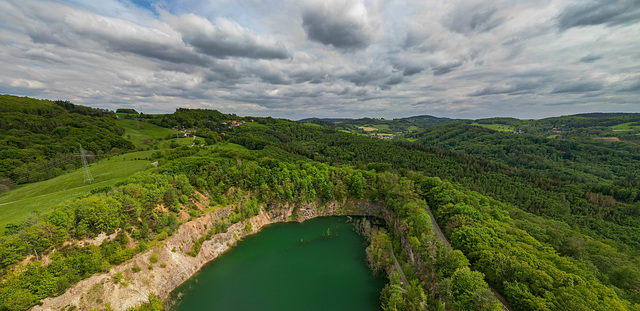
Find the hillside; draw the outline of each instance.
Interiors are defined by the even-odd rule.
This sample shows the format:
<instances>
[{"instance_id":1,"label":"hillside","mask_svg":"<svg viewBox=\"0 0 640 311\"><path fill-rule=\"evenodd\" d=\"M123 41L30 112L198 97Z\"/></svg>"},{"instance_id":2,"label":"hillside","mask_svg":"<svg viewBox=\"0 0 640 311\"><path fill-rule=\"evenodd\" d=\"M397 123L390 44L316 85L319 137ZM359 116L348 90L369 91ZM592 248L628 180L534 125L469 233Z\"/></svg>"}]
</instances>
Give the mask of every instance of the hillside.
<instances>
[{"instance_id":1,"label":"hillside","mask_svg":"<svg viewBox=\"0 0 640 311\"><path fill-rule=\"evenodd\" d=\"M362 134L391 134L395 135L419 131L436 125L451 122L459 122L463 120L442 118L426 115L405 118L401 118L390 120L369 118L353 119L321 119L313 118L300 120L300 122L317 124L322 126L328 128Z\"/></svg>"},{"instance_id":2,"label":"hillside","mask_svg":"<svg viewBox=\"0 0 640 311\"><path fill-rule=\"evenodd\" d=\"M107 111L72 104L68 102L41 100L5 95L0 95L0 173L0 178L5 178L16 184L35 182L61 175L78 167L81 163L77 153L80 145L91 154L90 161L105 154L116 153L133 149L133 144L122 137L124 129L115 123L115 114Z\"/></svg>"},{"instance_id":3,"label":"hillside","mask_svg":"<svg viewBox=\"0 0 640 311\"><path fill-rule=\"evenodd\" d=\"M474 125L502 132L510 132L534 134L552 138L557 136L572 137L613 137L617 139L635 142L640 142L640 115L632 113L587 113L583 114L530 120L500 117L471 120L467 119L454 119L435 117L427 115L409 117L390 120L366 118L356 119L322 119L312 118L300 120L299 122L318 125L326 128L373 136L388 135L411 141L415 140L416 135L421 136L419 132L438 125L452 123Z\"/></svg>"},{"instance_id":4,"label":"hillside","mask_svg":"<svg viewBox=\"0 0 640 311\"><path fill-rule=\"evenodd\" d=\"M117 113L118 117L116 123L125 130L123 137L130 141L138 147L141 148L151 145L168 137L174 137L180 132L169 129L147 122L136 120L137 115L133 115L121 113Z\"/></svg>"},{"instance_id":5,"label":"hillside","mask_svg":"<svg viewBox=\"0 0 640 311\"><path fill-rule=\"evenodd\" d=\"M608 142L586 137L585 131L594 126L603 134L624 123L634 132L633 116L614 116L615 120L604 118L562 117L551 120L488 119L471 121L434 125L414 136L416 143L380 140L344 132L325 124L308 124L273 118L243 118L207 110L180 109L169 115L134 115L135 120L196 133L204 142L190 137L148 145L144 158L159 163L118 182L64 202L52 210L6 228L0 242L0 309L24 310L45 297L59 295L82 280L103 273L110 277L99 277L106 288L116 287L116 277L123 291L136 291L131 287L154 273L141 273L155 251L188 263L199 266L203 263L189 259L207 257L216 241L230 241L229 227L235 234L248 234L260 218L273 217L284 220L299 220L313 213L358 214L357 206L377 206L374 215L384 220L385 230L371 240L370 250L375 268L386 271L390 281L381 294L381 305L390 309L500 310L500 304L490 289L496 290L514 310L640 310L640 203L638 199L638 145L628 142ZM538 128L530 134L503 133L485 126L490 125ZM98 245L68 246L76 240L92 239L102 234L113 236ZM549 138L543 136L551 125L563 126L567 137ZM87 305L103 307L92 288L78 285L85 290ZM434 231L433 219L454 248L448 247ZM357 124L377 125L384 120L362 119ZM47 265L33 257L34 251L48 259ZM404 270L408 281L401 283L397 270ZM186 231L188 239L167 238Z\"/></svg>"}]
</instances>

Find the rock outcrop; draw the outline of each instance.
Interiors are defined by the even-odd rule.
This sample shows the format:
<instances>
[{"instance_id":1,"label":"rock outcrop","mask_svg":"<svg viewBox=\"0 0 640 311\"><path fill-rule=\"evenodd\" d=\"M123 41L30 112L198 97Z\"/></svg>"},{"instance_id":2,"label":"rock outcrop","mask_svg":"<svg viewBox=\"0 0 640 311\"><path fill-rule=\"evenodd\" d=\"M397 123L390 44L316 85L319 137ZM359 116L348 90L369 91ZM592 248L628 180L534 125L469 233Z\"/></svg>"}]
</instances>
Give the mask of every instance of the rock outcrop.
<instances>
[{"instance_id":1,"label":"rock outcrop","mask_svg":"<svg viewBox=\"0 0 640 311\"><path fill-rule=\"evenodd\" d=\"M62 310L75 306L78 310L101 309L126 310L131 307L147 302L151 293L162 299L167 299L172 291L192 276L206 264L231 248L244 236L257 233L264 227L273 223L292 221L303 221L317 217L342 215L365 216L381 216L385 208L381 205L362 200L358 201L332 202L325 204L315 202L307 204L285 204L278 208L271 208L267 212L263 207L258 215L249 219L229 226L227 232L215 234L212 238L203 242L200 251L196 257L187 255L195 241L203 236L212 225L229 217L235 206L231 205L214 211L184 224L168 239L118 266L113 267L108 273L97 274L79 282L60 296L43 299L41 305L35 306L31 310ZM160 259L155 264L151 264L150 259L153 253ZM120 272L124 278L117 283L114 276Z\"/></svg>"}]
</instances>

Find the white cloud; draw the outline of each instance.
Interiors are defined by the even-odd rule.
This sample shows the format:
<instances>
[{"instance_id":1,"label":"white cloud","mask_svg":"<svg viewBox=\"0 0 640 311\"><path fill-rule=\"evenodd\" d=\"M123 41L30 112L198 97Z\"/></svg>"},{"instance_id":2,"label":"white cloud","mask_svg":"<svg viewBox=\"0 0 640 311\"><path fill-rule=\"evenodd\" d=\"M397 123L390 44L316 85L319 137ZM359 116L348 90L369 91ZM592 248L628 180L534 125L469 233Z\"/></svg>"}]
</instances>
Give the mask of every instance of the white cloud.
<instances>
[{"instance_id":1,"label":"white cloud","mask_svg":"<svg viewBox=\"0 0 640 311\"><path fill-rule=\"evenodd\" d=\"M260 35L244 27L233 21L226 18L217 18L215 26L206 18L191 14L176 16L166 13L162 16L174 28L181 33L184 42L196 48L200 52L218 58L232 57L234 56L261 59L259 58L272 59L284 59L290 56L284 44L272 38Z\"/></svg>"},{"instance_id":2,"label":"white cloud","mask_svg":"<svg viewBox=\"0 0 640 311\"><path fill-rule=\"evenodd\" d=\"M39 89L44 88L44 86L41 82L32 80L22 79L12 79L10 83L10 86L18 88Z\"/></svg>"},{"instance_id":3,"label":"white cloud","mask_svg":"<svg viewBox=\"0 0 640 311\"><path fill-rule=\"evenodd\" d=\"M630 1L597 2L598 19L587 19L581 12L589 5L563 0L490 0L378 1L358 0L306 1L284 0L279 2L245 1L184 2L160 1L151 11L126 0L106 0L99 3L7 0L0 3L0 92L54 99L67 99L90 105L108 108L136 105L145 112L171 112L178 106L214 108L233 113L298 118L313 116L327 117L348 116L399 117L425 113L455 117L480 117L505 114L520 117L534 117L592 109L607 111L633 111L639 94L640 42L635 38L640 28L633 5L628 13L619 10Z\"/></svg>"}]
</instances>

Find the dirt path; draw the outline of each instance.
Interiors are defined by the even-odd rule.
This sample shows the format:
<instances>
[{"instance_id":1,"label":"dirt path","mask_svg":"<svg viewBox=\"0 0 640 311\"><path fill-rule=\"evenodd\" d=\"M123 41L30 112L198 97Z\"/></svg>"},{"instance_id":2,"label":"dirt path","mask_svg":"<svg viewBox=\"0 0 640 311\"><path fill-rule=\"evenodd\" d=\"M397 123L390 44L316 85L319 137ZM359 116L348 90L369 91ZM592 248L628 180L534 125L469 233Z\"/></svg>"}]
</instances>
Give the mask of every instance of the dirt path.
<instances>
[{"instance_id":1,"label":"dirt path","mask_svg":"<svg viewBox=\"0 0 640 311\"><path fill-rule=\"evenodd\" d=\"M453 249L455 249L451 243L446 237L435 220L435 218L429 208L426 209L431 219L431 222L433 227L433 231L439 235L440 237L445 243L447 245ZM500 301L504 310L513 311L515 311L514 310L502 296L490 286L489 285L489 289L494 293L494 295L498 301ZM395 255L394 258L395 260Z\"/></svg>"},{"instance_id":2,"label":"dirt path","mask_svg":"<svg viewBox=\"0 0 640 311\"><path fill-rule=\"evenodd\" d=\"M441 230L439 226L436 221L434 216L429 208L427 208L427 211L431 219L432 227L433 227L433 231L439 235L440 237L449 247L454 248L450 241L446 237Z\"/></svg>"}]
</instances>

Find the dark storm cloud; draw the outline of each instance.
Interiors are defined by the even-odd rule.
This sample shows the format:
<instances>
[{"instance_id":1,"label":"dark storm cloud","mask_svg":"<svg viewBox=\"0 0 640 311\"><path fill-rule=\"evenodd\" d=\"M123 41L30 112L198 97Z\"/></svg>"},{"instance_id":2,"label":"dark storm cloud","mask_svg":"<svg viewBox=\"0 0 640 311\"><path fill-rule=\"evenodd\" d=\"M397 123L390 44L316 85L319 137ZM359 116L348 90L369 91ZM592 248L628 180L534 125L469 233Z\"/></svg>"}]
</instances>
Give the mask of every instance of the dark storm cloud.
<instances>
[{"instance_id":1,"label":"dark storm cloud","mask_svg":"<svg viewBox=\"0 0 640 311\"><path fill-rule=\"evenodd\" d=\"M575 27L605 24L609 26L618 25L623 25L636 23L640 21L640 0L584 0L568 6L557 16L558 27L563 30Z\"/></svg>"},{"instance_id":2,"label":"dark storm cloud","mask_svg":"<svg viewBox=\"0 0 640 311\"><path fill-rule=\"evenodd\" d=\"M390 86L399 84L403 82L404 82L404 76L401 74L395 74L397 75L393 75L390 77L385 81L385 85Z\"/></svg>"},{"instance_id":3,"label":"dark storm cloud","mask_svg":"<svg viewBox=\"0 0 640 311\"><path fill-rule=\"evenodd\" d=\"M601 82L589 81L578 81L576 82L569 82L561 84L553 89L552 94L569 93L580 93L597 91L602 90L604 86Z\"/></svg>"},{"instance_id":4,"label":"dark storm cloud","mask_svg":"<svg viewBox=\"0 0 640 311\"><path fill-rule=\"evenodd\" d=\"M288 85L292 83L289 79L287 75L281 71L268 68L262 65L262 68L256 68L256 70L252 70L254 75L260 78L264 82L269 84L280 85Z\"/></svg>"},{"instance_id":5,"label":"dark storm cloud","mask_svg":"<svg viewBox=\"0 0 640 311\"><path fill-rule=\"evenodd\" d=\"M256 59L285 59L291 57L283 43L277 41L273 39L261 36L250 30L245 28L233 21L226 19L218 19L215 26L206 19L193 14L183 15L183 16L167 18L171 25L180 32L185 43L193 47L199 52L216 58L237 57L242 57Z\"/></svg>"},{"instance_id":6,"label":"dark storm cloud","mask_svg":"<svg viewBox=\"0 0 640 311\"><path fill-rule=\"evenodd\" d=\"M464 64L465 63L461 60L453 62L444 64L437 65L433 65L432 68L433 74L434 76L438 76L446 74L451 72L455 70Z\"/></svg>"},{"instance_id":7,"label":"dark storm cloud","mask_svg":"<svg viewBox=\"0 0 640 311\"><path fill-rule=\"evenodd\" d=\"M640 78L637 78L635 82L629 83L625 86L619 89L619 92L640 92Z\"/></svg>"},{"instance_id":8,"label":"dark storm cloud","mask_svg":"<svg viewBox=\"0 0 640 311\"><path fill-rule=\"evenodd\" d=\"M352 21L324 14L325 13L314 11L308 11L303 14L303 26L308 38L326 45L330 45L339 48L349 48L356 49L363 48L369 45L370 38L363 32L357 24Z\"/></svg>"},{"instance_id":9,"label":"dark storm cloud","mask_svg":"<svg viewBox=\"0 0 640 311\"><path fill-rule=\"evenodd\" d=\"M463 5L457 6L453 12L448 17L445 22L449 29L456 32L464 34L469 34L489 31L504 23L505 19L495 16L498 11L495 7L482 3L483 4L469 5Z\"/></svg>"},{"instance_id":10,"label":"dark storm cloud","mask_svg":"<svg viewBox=\"0 0 640 311\"><path fill-rule=\"evenodd\" d=\"M401 59L394 55L389 59L389 62L393 67L396 71L401 71L403 76L412 76L420 73L425 70L425 66L416 62L416 61L405 59Z\"/></svg>"},{"instance_id":11,"label":"dark storm cloud","mask_svg":"<svg viewBox=\"0 0 640 311\"><path fill-rule=\"evenodd\" d=\"M126 52L136 54L143 57L152 58L177 64L188 64L206 67L211 65L211 60L204 56L182 48L175 48L174 46L155 42L147 42L134 39L130 40L126 39L121 39L110 37L94 37L95 40L101 41L111 50L115 52Z\"/></svg>"},{"instance_id":12,"label":"dark storm cloud","mask_svg":"<svg viewBox=\"0 0 640 311\"><path fill-rule=\"evenodd\" d=\"M403 75L406 76L411 76L420 73L424 70L424 67L416 65L417 66L409 66L404 68L403 71Z\"/></svg>"},{"instance_id":13,"label":"dark storm cloud","mask_svg":"<svg viewBox=\"0 0 640 311\"><path fill-rule=\"evenodd\" d=\"M313 70L309 69L307 70L295 70L289 74L289 78L293 80L296 83L301 83L308 82L314 84L318 84L332 81L333 79L329 74L321 70Z\"/></svg>"},{"instance_id":14,"label":"dark storm cloud","mask_svg":"<svg viewBox=\"0 0 640 311\"><path fill-rule=\"evenodd\" d=\"M591 63L599 60L603 58L603 56L602 55L590 54L581 58L580 61L586 63Z\"/></svg>"},{"instance_id":15,"label":"dark storm cloud","mask_svg":"<svg viewBox=\"0 0 640 311\"><path fill-rule=\"evenodd\" d=\"M69 48L77 48L89 42L95 42L112 52L125 53L132 53L147 58L151 58L174 63L204 66L210 65L208 59L188 49L176 39L170 38L167 34L155 29L116 19L92 14L69 10L68 12L62 11L57 15L47 17L46 23L35 22L28 26L27 33L33 42L51 44Z\"/></svg>"},{"instance_id":16,"label":"dark storm cloud","mask_svg":"<svg viewBox=\"0 0 640 311\"><path fill-rule=\"evenodd\" d=\"M362 86L372 84L377 82L381 80L381 78L386 77L387 73L381 68L369 68L351 72L350 72L341 76L341 78L354 84L358 86Z\"/></svg>"},{"instance_id":17,"label":"dark storm cloud","mask_svg":"<svg viewBox=\"0 0 640 311\"><path fill-rule=\"evenodd\" d=\"M372 43L373 33L375 30L375 22L369 14L369 8L359 1L316 1L302 6L302 26L307 36L310 40L341 49L348 50L355 50L365 48Z\"/></svg>"}]
</instances>

